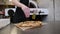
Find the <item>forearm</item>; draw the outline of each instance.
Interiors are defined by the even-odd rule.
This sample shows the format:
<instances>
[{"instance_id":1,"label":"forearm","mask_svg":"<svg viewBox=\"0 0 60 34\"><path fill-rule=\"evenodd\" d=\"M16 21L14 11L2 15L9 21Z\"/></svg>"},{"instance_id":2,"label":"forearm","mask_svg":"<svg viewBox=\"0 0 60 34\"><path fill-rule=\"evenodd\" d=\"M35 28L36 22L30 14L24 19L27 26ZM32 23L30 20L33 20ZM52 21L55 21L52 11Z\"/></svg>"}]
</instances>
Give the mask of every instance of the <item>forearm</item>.
<instances>
[{"instance_id":1,"label":"forearm","mask_svg":"<svg viewBox=\"0 0 60 34\"><path fill-rule=\"evenodd\" d=\"M12 3L17 6L22 8L22 7L26 6L25 5L21 3L17 0L12 0Z\"/></svg>"}]
</instances>

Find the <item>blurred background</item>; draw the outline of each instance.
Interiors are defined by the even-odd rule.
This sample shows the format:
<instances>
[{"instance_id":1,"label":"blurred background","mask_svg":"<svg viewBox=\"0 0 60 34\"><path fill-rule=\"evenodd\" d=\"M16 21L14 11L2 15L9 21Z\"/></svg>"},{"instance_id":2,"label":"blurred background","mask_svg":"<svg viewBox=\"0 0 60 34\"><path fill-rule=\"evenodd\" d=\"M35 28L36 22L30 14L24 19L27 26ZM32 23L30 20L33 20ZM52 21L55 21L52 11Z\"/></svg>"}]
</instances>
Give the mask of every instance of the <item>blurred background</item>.
<instances>
[{"instance_id":1,"label":"blurred background","mask_svg":"<svg viewBox=\"0 0 60 34\"><path fill-rule=\"evenodd\" d=\"M49 23L44 27L42 28L39 34L60 34L60 26L59 28L60 24L60 0L29 0L29 6L31 11L30 12L30 16L29 20L38 20L43 22L44 23ZM15 11L17 6L14 6L11 1L12 0L8 1L10 0L3 0L5 1L1 0L0 1L0 19L2 19L2 22L4 20L4 22L6 21L4 19L6 19L10 20L8 19L10 18L8 12L9 10L13 10L14 13ZM35 14L35 19L32 18L33 14ZM5 24L7 25L8 22L10 25L10 21L6 22ZM3 34L2 31L0 32ZM5 23L1 24L3 25ZM35 13L33 12L36 11ZM0 23L2 23L1 21ZM8 28L9 28L9 27L8 26ZM47 30L49 31L46 31ZM32 33L31 32L31 34L32 34ZM37 33L36 32L36 34L37 34Z\"/></svg>"}]
</instances>

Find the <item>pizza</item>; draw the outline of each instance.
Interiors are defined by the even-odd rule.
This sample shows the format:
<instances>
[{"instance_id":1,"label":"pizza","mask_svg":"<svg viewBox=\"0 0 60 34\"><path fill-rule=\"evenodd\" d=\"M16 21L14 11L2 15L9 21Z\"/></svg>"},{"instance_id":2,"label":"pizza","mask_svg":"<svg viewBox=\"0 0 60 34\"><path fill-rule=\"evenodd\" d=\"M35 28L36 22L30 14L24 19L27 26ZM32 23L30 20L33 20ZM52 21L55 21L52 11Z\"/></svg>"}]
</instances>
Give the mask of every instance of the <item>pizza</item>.
<instances>
[{"instance_id":1,"label":"pizza","mask_svg":"<svg viewBox=\"0 0 60 34\"><path fill-rule=\"evenodd\" d=\"M26 22L21 22L16 25L19 27L37 27L42 26L42 22L40 21L24 21Z\"/></svg>"}]
</instances>

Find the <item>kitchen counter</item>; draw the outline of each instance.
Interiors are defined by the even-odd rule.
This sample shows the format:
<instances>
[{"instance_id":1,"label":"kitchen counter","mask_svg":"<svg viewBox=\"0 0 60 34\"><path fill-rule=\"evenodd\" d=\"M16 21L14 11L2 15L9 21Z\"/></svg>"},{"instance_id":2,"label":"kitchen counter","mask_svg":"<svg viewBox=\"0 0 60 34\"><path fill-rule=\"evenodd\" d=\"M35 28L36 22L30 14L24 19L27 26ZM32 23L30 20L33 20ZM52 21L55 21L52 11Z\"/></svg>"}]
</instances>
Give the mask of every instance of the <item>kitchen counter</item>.
<instances>
[{"instance_id":1,"label":"kitchen counter","mask_svg":"<svg viewBox=\"0 0 60 34\"><path fill-rule=\"evenodd\" d=\"M15 25L11 24L10 24L5 27L1 29L0 30L0 34L53 34L54 30L54 26L53 28L54 24L52 23L47 23L47 24L40 28L31 29L27 30L24 31L16 27Z\"/></svg>"}]
</instances>

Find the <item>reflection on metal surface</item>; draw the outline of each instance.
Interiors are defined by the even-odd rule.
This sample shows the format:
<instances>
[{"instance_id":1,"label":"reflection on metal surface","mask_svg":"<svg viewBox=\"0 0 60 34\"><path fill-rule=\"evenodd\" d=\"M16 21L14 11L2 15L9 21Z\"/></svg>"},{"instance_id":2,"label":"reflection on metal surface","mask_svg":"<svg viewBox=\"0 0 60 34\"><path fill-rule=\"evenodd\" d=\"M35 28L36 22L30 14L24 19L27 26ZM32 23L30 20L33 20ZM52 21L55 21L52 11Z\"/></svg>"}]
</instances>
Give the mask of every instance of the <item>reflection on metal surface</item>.
<instances>
[{"instance_id":1,"label":"reflection on metal surface","mask_svg":"<svg viewBox=\"0 0 60 34\"><path fill-rule=\"evenodd\" d=\"M11 34L17 34L17 28L15 26L13 29L12 27Z\"/></svg>"}]
</instances>

